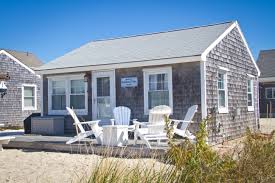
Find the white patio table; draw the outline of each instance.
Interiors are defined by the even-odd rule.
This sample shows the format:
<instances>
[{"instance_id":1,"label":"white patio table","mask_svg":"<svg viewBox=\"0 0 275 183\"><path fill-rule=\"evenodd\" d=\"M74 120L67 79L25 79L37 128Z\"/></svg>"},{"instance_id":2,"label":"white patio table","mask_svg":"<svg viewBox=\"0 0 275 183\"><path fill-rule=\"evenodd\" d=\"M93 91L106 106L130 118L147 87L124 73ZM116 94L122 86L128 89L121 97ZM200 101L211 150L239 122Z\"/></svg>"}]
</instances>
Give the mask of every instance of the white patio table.
<instances>
[{"instance_id":1,"label":"white patio table","mask_svg":"<svg viewBox=\"0 0 275 183\"><path fill-rule=\"evenodd\" d=\"M126 125L105 125L107 126L102 126L103 130L103 145L110 146L123 146L127 145L128 141L128 126Z\"/></svg>"}]
</instances>

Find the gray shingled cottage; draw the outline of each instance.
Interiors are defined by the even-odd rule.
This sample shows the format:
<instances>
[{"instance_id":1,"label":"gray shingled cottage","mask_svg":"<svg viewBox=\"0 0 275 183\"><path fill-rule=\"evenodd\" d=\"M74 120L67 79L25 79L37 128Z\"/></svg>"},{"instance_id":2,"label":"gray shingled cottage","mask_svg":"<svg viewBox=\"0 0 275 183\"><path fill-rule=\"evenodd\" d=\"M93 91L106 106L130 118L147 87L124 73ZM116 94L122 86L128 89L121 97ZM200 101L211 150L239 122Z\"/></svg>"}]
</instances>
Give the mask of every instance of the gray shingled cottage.
<instances>
[{"instance_id":1,"label":"gray shingled cottage","mask_svg":"<svg viewBox=\"0 0 275 183\"><path fill-rule=\"evenodd\" d=\"M27 118L33 113L40 113L40 89L41 79L39 75L34 72L34 68L42 65L42 63L34 54L27 52L23 52L11 50L3 49L0 48L0 81L5 82L4 83L7 88L7 93L1 98L0 96L0 123L6 125L19 126L23 126L23 121Z\"/></svg>"},{"instance_id":2,"label":"gray shingled cottage","mask_svg":"<svg viewBox=\"0 0 275 183\"><path fill-rule=\"evenodd\" d=\"M217 24L149 34L94 41L84 45L36 69L43 76L43 90L42 115L63 115L65 119L65 132L72 132L73 128L71 119L67 114L65 107L70 106L74 108L79 116L86 120L100 119L102 125L109 123L108 119L112 118L112 109L116 106L128 106L132 111L132 118L136 118L142 121L148 119L148 110L157 105L164 104L170 106L174 112L172 118L183 119L187 110L191 105L198 104L199 110L195 117L194 128L204 118L211 113L213 117L213 124L208 126L213 130L209 136L210 142L216 142L226 138L236 138L245 132L246 126L256 130L259 117L258 98L258 78L260 73L237 22L228 22Z\"/></svg>"},{"instance_id":3,"label":"gray shingled cottage","mask_svg":"<svg viewBox=\"0 0 275 183\"><path fill-rule=\"evenodd\" d=\"M275 117L275 49L271 49L273 50L264 50L260 51L260 52L257 63L259 68L260 68L262 74L259 78L259 82L260 100L260 113L261 117Z\"/></svg>"}]
</instances>

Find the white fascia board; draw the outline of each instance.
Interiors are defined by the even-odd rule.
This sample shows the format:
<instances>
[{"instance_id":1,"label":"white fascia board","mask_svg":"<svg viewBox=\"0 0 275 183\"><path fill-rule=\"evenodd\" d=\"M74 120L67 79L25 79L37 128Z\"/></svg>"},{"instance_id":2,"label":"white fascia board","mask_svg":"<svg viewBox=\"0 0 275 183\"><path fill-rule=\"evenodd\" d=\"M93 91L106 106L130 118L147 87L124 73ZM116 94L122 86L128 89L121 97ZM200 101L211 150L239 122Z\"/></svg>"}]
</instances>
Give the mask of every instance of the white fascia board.
<instances>
[{"instance_id":1,"label":"white fascia board","mask_svg":"<svg viewBox=\"0 0 275 183\"><path fill-rule=\"evenodd\" d=\"M206 58L210 51L224 38L236 27L238 30L244 43L251 58L256 69L258 73L258 76L260 76L260 71L256 63L249 47L243 34L237 21L235 21L229 28L214 41L206 50L202 53L201 58L202 61L206 61Z\"/></svg>"},{"instance_id":2,"label":"white fascia board","mask_svg":"<svg viewBox=\"0 0 275 183\"><path fill-rule=\"evenodd\" d=\"M207 56L212 49L224 38L236 27L236 23L235 22L226 30L224 30L226 31L222 34L207 48L206 49L201 55L201 59L202 61L206 61Z\"/></svg>"},{"instance_id":3,"label":"white fascia board","mask_svg":"<svg viewBox=\"0 0 275 183\"><path fill-rule=\"evenodd\" d=\"M36 70L37 73L42 74L56 74L60 73L79 72L89 71L102 70L108 70L113 69L128 68L137 67L154 66L158 66L172 64L180 63L197 62L201 61L201 56L191 56L189 57L169 58L165 59L161 59L145 61L130 62L124 63L111 64L99 65L95 65L79 67L63 68L58 69L42 70Z\"/></svg>"},{"instance_id":4,"label":"white fascia board","mask_svg":"<svg viewBox=\"0 0 275 183\"><path fill-rule=\"evenodd\" d=\"M250 56L256 69L258 73L258 75L259 77L261 73L259 68L258 67L256 63L256 61L255 61L250 49L244 36L237 21L235 23L238 30L247 49Z\"/></svg>"},{"instance_id":5,"label":"white fascia board","mask_svg":"<svg viewBox=\"0 0 275 183\"><path fill-rule=\"evenodd\" d=\"M29 71L33 74L35 74L34 70L33 70L29 67L24 64L16 58L4 50L0 50L0 54L5 54L6 55L16 62L23 67ZM41 77L39 75L36 76Z\"/></svg>"},{"instance_id":6,"label":"white fascia board","mask_svg":"<svg viewBox=\"0 0 275 183\"><path fill-rule=\"evenodd\" d=\"M267 77L265 78L259 78L259 82L275 82L275 77Z\"/></svg>"}]
</instances>

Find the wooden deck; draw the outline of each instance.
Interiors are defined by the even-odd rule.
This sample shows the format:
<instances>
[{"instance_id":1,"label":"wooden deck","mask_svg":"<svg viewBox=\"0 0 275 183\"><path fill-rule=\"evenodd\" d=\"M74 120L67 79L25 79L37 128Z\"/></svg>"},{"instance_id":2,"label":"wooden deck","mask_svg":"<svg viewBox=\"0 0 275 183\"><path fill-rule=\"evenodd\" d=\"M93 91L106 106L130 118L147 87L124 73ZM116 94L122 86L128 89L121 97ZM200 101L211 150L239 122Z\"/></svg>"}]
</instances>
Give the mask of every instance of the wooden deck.
<instances>
[{"instance_id":1,"label":"wooden deck","mask_svg":"<svg viewBox=\"0 0 275 183\"><path fill-rule=\"evenodd\" d=\"M167 148L165 146L152 149L148 149L140 140L137 145L133 145L133 140L130 139L127 146L123 147L112 147L97 145L95 139L87 139L83 141L70 145L65 144L66 141L72 137L48 136L43 136L21 135L16 135L14 140L12 140L9 144L2 146L5 148L11 148L28 150L39 151L61 152L83 154L94 154L104 156L108 156L128 158L145 158L160 157L164 155Z\"/></svg>"}]
</instances>

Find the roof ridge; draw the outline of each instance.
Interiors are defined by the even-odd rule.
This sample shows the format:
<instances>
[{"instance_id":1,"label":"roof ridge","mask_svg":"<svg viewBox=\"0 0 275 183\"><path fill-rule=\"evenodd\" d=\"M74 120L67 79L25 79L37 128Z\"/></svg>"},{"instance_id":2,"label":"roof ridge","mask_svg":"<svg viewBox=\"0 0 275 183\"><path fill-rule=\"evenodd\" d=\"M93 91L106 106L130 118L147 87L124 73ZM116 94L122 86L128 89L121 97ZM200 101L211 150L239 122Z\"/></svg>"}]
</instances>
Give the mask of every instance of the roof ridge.
<instances>
[{"instance_id":1,"label":"roof ridge","mask_svg":"<svg viewBox=\"0 0 275 183\"><path fill-rule=\"evenodd\" d=\"M11 51L19 52L28 54L32 54L35 55L31 52L29 51L22 51L13 49L1 48L0 49L0 50Z\"/></svg>"},{"instance_id":2,"label":"roof ridge","mask_svg":"<svg viewBox=\"0 0 275 183\"><path fill-rule=\"evenodd\" d=\"M107 41L121 39L136 37L152 35L165 33L181 31L186 30L200 28L213 26L225 24L229 23L233 23L236 21L227 21L223 22L210 24L205 25L197 26L182 28L175 29L171 30L156 32L139 34L127 36L115 37L113 38L99 39L88 42L89 43L105 41Z\"/></svg>"}]
</instances>

